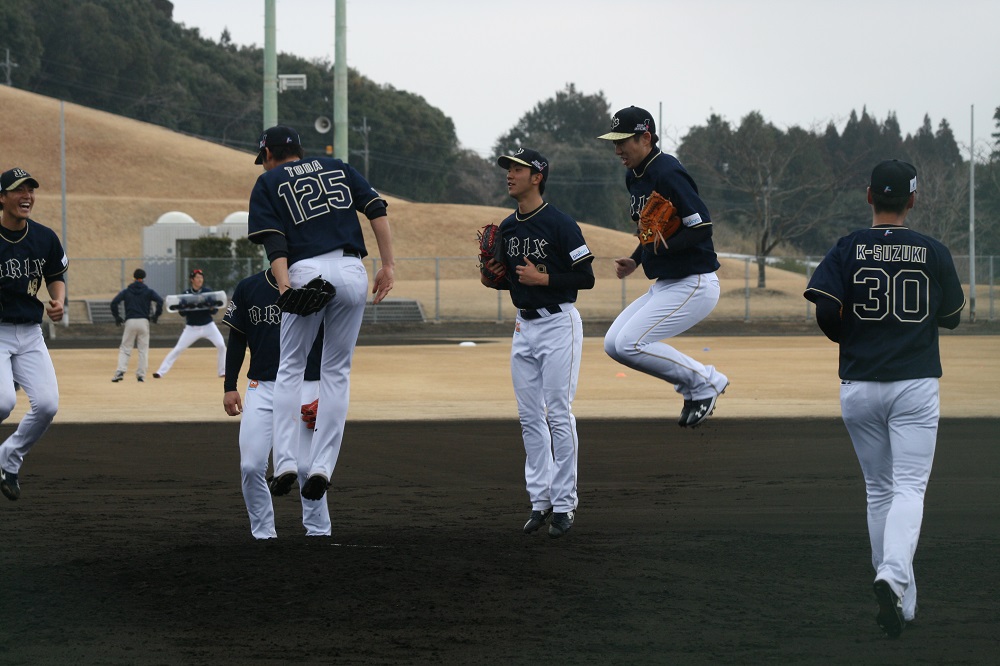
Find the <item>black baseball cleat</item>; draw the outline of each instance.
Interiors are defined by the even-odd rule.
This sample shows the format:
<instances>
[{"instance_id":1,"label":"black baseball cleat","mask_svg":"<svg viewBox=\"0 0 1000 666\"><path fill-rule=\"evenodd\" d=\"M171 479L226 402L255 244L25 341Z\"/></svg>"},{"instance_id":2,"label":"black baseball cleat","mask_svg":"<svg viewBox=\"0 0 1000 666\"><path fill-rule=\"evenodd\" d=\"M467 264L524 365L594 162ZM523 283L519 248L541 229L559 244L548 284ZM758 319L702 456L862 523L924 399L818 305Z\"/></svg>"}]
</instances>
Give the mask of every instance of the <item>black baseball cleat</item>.
<instances>
[{"instance_id":1,"label":"black baseball cleat","mask_svg":"<svg viewBox=\"0 0 1000 666\"><path fill-rule=\"evenodd\" d=\"M144 381L144 377L142 376L137 376L137 381L141 383L145 382Z\"/></svg>"},{"instance_id":2,"label":"black baseball cleat","mask_svg":"<svg viewBox=\"0 0 1000 666\"><path fill-rule=\"evenodd\" d=\"M116 372L114 376L111 381L115 383L120 382L123 380L124 376L123 372Z\"/></svg>"},{"instance_id":3,"label":"black baseball cleat","mask_svg":"<svg viewBox=\"0 0 1000 666\"><path fill-rule=\"evenodd\" d=\"M8 472L0 468L0 492L10 500L15 501L20 498L21 493L17 473Z\"/></svg>"},{"instance_id":4,"label":"black baseball cleat","mask_svg":"<svg viewBox=\"0 0 1000 666\"><path fill-rule=\"evenodd\" d=\"M566 513L553 513L550 525L549 526L548 533L551 538L557 538L563 536L572 528L575 517L575 512L571 511Z\"/></svg>"},{"instance_id":5,"label":"black baseball cleat","mask_svg":"<svg viewBox=\"0 0 1000 666\"><path fill-rule=\"evenodd\" d=\"M890 638L899 638L905 625L905 620L903 619L901 602L886 580L876 580L873 585L873 590L879 606L879 611L876 617L877 624L886 634Z\"/></svg>"},{"instance_id":6,"label":"black baseball cleat","mask_svg":"<svg viewBox=\"0 0 1000 666\"><path fill-rule=\"evenodd\" d=\"M316 501L322 499L331 483L321 475L317 474L309 477L301 489L301 494L303 498L312 501Z\"/></svg>"},{"instance_id":7,"label":"black baseball cleat","mask_svg":"<svg viewBox=\"0 0 1000 666\"><path fill-rule=\"evenodd\" d=\"M533 510L530 515L528 520L523 527L523 532L526 534L530 534L535 532L547 523L553 513L552 507L544 510Z\"/></svg>"},{"instance_id":8,"label":"black baseball cleat","mask_svg":"<svg viewBox=\"0 0 1000 666\"><path fill-rule=\"evenodd\" d=\"M692 401L692 406L685 426L693 428L702 424L707 418L713 414L718 398L725 392L729 385L728 381L726 385L718 394L706 399Z\"/></svg>"},{"instance_id":9,"label":"black baseball cleat","mask_svg":"<svg viewBox=\"0 0 1000 666\"><path fill-rule=\"evenodd\" d=\"M685 398L682 409L679 416L678 425L682 427L686 427L690 414L693 404L697 401L686 399Z\"/></svg>"},{"instance_id":10,"label":"black baseball cleat","mask_svg":"<svg viewBox=\"0 0 1000 666\"><path fill-rule=\"evenodd\" d=\"M282 496L288 494L297 477L296 472L288 472L278 477L269 477L267 480L269 490L272 496Z\"/></svg>"}]
</instances>

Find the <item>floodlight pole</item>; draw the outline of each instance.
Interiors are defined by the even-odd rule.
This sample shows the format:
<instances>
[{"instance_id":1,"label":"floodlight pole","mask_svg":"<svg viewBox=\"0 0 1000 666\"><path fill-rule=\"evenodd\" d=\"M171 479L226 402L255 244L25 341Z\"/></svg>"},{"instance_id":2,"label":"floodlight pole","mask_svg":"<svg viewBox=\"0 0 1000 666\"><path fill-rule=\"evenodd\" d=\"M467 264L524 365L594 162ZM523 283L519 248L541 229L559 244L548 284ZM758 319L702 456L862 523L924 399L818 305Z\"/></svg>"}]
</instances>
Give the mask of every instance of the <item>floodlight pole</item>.
<instances>
[{"instance_id":1,"label":"floodlight pole","mask_svg":"<svg viewBox=\"0 0 1000 666\"><path fill-rule=\"evenodd\" d=\"M278 111L277 106L277 73L276 50L276 21L275 0L265 0L265 31L264 46L263 81L263 130L277 124Z\"/></svg>"},{"instance_id":2,"label":"floodlight pole","mask_svg":"<svg viewBox=\"0 0 1000 666\"><path fill-rule=\"evenodd\" d=\"M346 19L346 0L336 0L335 33L334 95L333 142L333 156L344 161L348 161L348 101L347 78Z\"/></svg>"}]
</instances>

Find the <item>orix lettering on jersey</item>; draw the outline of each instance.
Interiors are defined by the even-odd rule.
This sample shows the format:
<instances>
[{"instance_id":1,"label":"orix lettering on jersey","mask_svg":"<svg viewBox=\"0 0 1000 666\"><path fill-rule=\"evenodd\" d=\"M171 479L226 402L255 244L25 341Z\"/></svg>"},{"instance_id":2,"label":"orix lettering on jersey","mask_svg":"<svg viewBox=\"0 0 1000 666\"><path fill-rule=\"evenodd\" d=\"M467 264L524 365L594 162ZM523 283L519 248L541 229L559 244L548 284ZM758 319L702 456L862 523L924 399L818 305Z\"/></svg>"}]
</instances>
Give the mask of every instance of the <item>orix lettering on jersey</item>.
<instances>
[{"instance_id":1,"label":"orix lettering on jersey","mask_svg":"<svg viewBox=\"0 0 1000 666\"><path fill-rule=\"evenodd\" d=\"M281 319L281 309L276 305L269 305L262 308L258 306L252 306L247 309L247 314L251 324L255 326L260 324L271 325L280 325Z\"/></svg>"},{"instance_id":2,"label":"orix lettering on jersey","mask_svg":"<svg viewBox=\"0 0 1000 666\"><path fill-rule=\"evenodd\" d=\"M901 244L899 245L877 244L870 246L866 244L858 244L855 249L857 260L862 261L868 259L880 262L903 262L927 264L927 248L922 246Z\"/></svg>"},{"instance_id":3,"label":"orix lettering on jersey","mask_svg":"<svg viewBox=\"0 0 1000 666\"><path fill-rule=\"evenodd\" d=\"M281 324L281 311L279 306L273 304L262 307L257 305L252 305L246 308L246 315L253 327L261 324L277 326ZM230 300L225 317L232 321L236 316L238 305L234 300Z\"/></svg>"},{"instance_id":4,"label":"orix lettering on jersey","mask_svg":"<svg viewBox=\"0 0 1000 666\"><path fill-rule=\"evenodd\" d=\"M544 238L520 237L513 237L505 239L507 248L507 256L514 257L527 257L533 260L533 263L539 263L534 259L544 259L548 256L546 250L551 241Z\"/></svg>"},{"instance_id":5,"label":"orix lettering on jersey","mask_svg":"<svg viewBox=\"0 0 1000 666\"><path fill-rule=\"evenodd\" d=\"M11 258L0 262L0 277L21 278L40 278L43 274L46 258L29 258L19 259Z\"/></svg>"}]
</instances>

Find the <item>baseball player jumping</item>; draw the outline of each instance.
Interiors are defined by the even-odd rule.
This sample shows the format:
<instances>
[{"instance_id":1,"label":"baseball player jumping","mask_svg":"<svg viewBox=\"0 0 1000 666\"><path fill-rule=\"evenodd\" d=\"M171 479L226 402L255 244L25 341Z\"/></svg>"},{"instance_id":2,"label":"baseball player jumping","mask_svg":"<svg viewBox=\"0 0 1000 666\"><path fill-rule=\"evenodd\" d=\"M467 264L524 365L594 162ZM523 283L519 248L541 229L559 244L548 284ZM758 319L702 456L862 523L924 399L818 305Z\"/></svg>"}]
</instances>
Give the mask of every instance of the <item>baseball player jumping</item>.
<instances>
[{"instance_id":1,"label":"baseball player jumping","mask_svg":"<svg viewBox=\"0 0 1000 666\"><path fill-rule=\"evenodd\" d=\"M507 276L499 281L484 274L480 279L485 286L508 290L517 312L511 352L511 371L526 455L525 478L532 511L522 531L532 534L549 522L548 535L558 539L572 528L578 503L577 474L579 444L572 407L579 376L582 353L582 320L574 304L579 290L593 288L595 281L592 265L593 257L577 222L542 199L549 170L549 160L533 149L520 149L516 154L498 157L497 164L506 170L507 193L517 202L517 209L500 224L499 233L502 249L500 259L490 259L485 266L492 273Z\"/></svg>"},{"instance_id":2,"label":"baseball player jumping","mask_svg":"<svg viewBox=\"0 0 1000 666\"><path fill-rule=\"evenodd\" d=\"M298 290L319 276L335 287L335 297L316 314L302 315L287 311L281 321L280 359L274 399L273 495L287 494L296 479L299 467L295 436L301 416L301 388L307 357L322 324L325 331L320 374L319 407L309 460L309 478L299 489L304 498L317 501L325 494L338 458L348 409L351 364L364 313L369 278L362 260L367 253L357 213L361 212L369 219L379 249L381 265L374 279L374 304L382 301L394 284L394 260L390 228L386 210L387 203L352 166L338 159L323 157L305 159L299 136L291 127L278 126L267 129L261 136L256 162L265 168L253 187L249 203L248 239L264 246L280 291Z\"/></svg>"},{"instance_id":3,"label":"baseball player jumping","mask_svg":"<svg viewBox=\"0 0 1000 666\"><path fill-rule=\"evenodd\" d=\"M605 352L624 365L669 382L684 399L678 423L681 427L697 427L713 413L719 397L729 385L728 378L712 366L706 366L661 341L681 334L705 318L714 308L720 297L720 284L715 272L720 266L714 249L711 219L692 178L676 158L660 151L654 123L648 111L632 106L617 112L612 118L611 131L597 138L611 141L627 172L625 182L631 197L629 214L637 222L648 199L655 192L672 202L680 219L679 230L663 242L640 243L631 256L616 259L616 274L620 280L632 274L640 264L647 277L656 280L648 292L629 305L615 320L605 336Z\"/></svg>"},{"instance_id":4,"label":"baseball player jumping","mask_svg":"<svg viewBox=\"0 0 1000 666\"><path fill-rule=\"evenodd\" d=\"M276 281L269 269L242 280L235 289L222 322L230 327L223 406L230 417L242 414L239 439L240 448L242 489L249 516L252 536L257 539L276 538L274 511L266 475L273 438L275 383L279 362L280 323L282 314L276 303L279 295ZM307 536L330 536L331 524L327 502L323 499L313 501L302 498L302 518ZM320 334L309 355L302 387L301 404L308 404L317 398L322 338ZM300 485L305 483L309 470L307 466L313 433L300 419L296 434L299 464L298 477ZM243 401L237 388L239 374L248 346L250 351L250 365L247 374L248 382Z\"/></svg>"},{"instance_id":5,"label":"baseball player jumping","mask_svg":"<svg viewBox=\"0 0 1000 666\"><path fill-rule=\"evenodd\" d=\"M879 607L876 622L889 637L897 638L916 612L918 598L912 563L922 523L924 495L933 463L939 417L939 378L942 374L937 328L957 328L966 299L949 251L943 244L904 225L914 205L917 186L917 169L903 161L891 160L877 164L871 175L866 201L872 206L872 226L841 238L817 267L803 296L816 304L816 320L827 337L839 345L840 398L843 417L864 475L867 493L867 516L875 577L873 588Z\"/></svg>"},{"instance_id":6,"label":"baseball player jumping","mask_svg":"<svg viewBox=\"0 0 1000 666\"><path fill-rule=\"evenodd\" d=\"M64 278L69 263L58 238L52 230L30 219L39 182L22 169L14 168L0 174L0 204L2 211L0 222L0 423L9 417L16 404L15 382L23 388L29 399L30 407L15 431L0 446L0 492L10 500L18 500L21 495L19 476L24 457L50 425L58 409L59 395L56 373L44 341L41 325L43 311L54 322L62 320L66 290ZM51 299L44 305L37 296L43 278Z\"/></svg>"},{"instance_id":7,"label":"baseball player jumping","mask_svg":"<svg viewBox=\"0 0 1000 666\"><path fill-rule=\"evenodd\" d=\"M159 379L166 375L182 352L200 339L206 338L217 348L217 368L219 377L225 377L226 347L221 333L213 319L213 315L217 312L217 307L206 310L196 310L182 311L181 315L185 318L186 324L175 346L164 359L157 371L153 374L154 378ZM189 275L190 286L183 294L206 294L214 291L209 287L205 285L204 275L202 269L193 269Z\"/></svg>"}]
</instances>

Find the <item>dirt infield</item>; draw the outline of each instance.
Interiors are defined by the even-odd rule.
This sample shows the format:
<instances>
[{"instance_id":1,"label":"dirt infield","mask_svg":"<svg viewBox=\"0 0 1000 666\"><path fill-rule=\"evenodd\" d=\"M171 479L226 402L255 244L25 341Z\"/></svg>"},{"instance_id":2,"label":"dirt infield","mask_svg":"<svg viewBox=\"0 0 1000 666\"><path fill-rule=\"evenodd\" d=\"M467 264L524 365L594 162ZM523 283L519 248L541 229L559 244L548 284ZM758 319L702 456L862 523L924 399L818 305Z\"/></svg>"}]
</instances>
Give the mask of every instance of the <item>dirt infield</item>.
<instances>
[{"instance_id":1,"label":"dirt infield","mask_svg":"<svg viewBox=\"0 0 1000 666\"><path fill-rule=\"evenodd\" d=\"M55 425L25 463L22 500L0 504L3 595L0 605L0 664L422 664L995 663L999 613L994 594L1000 583L995 561L1000 544L998 419L944 419L916 564L921 588L918 621L897 641L882 639L875 624L862 482L846 432L837 418L805 420L717 419L694 431L665 427L662 420L581 420L580 507L575 529L562 540L519 533L528 509L522 478L523 453L515 421L351 422L330 498L334 537L306 539L302 534L295 494L276 500L279 540L265 544L252 542L238 484L237 424Z\"/></svg>"}]
</instances>

